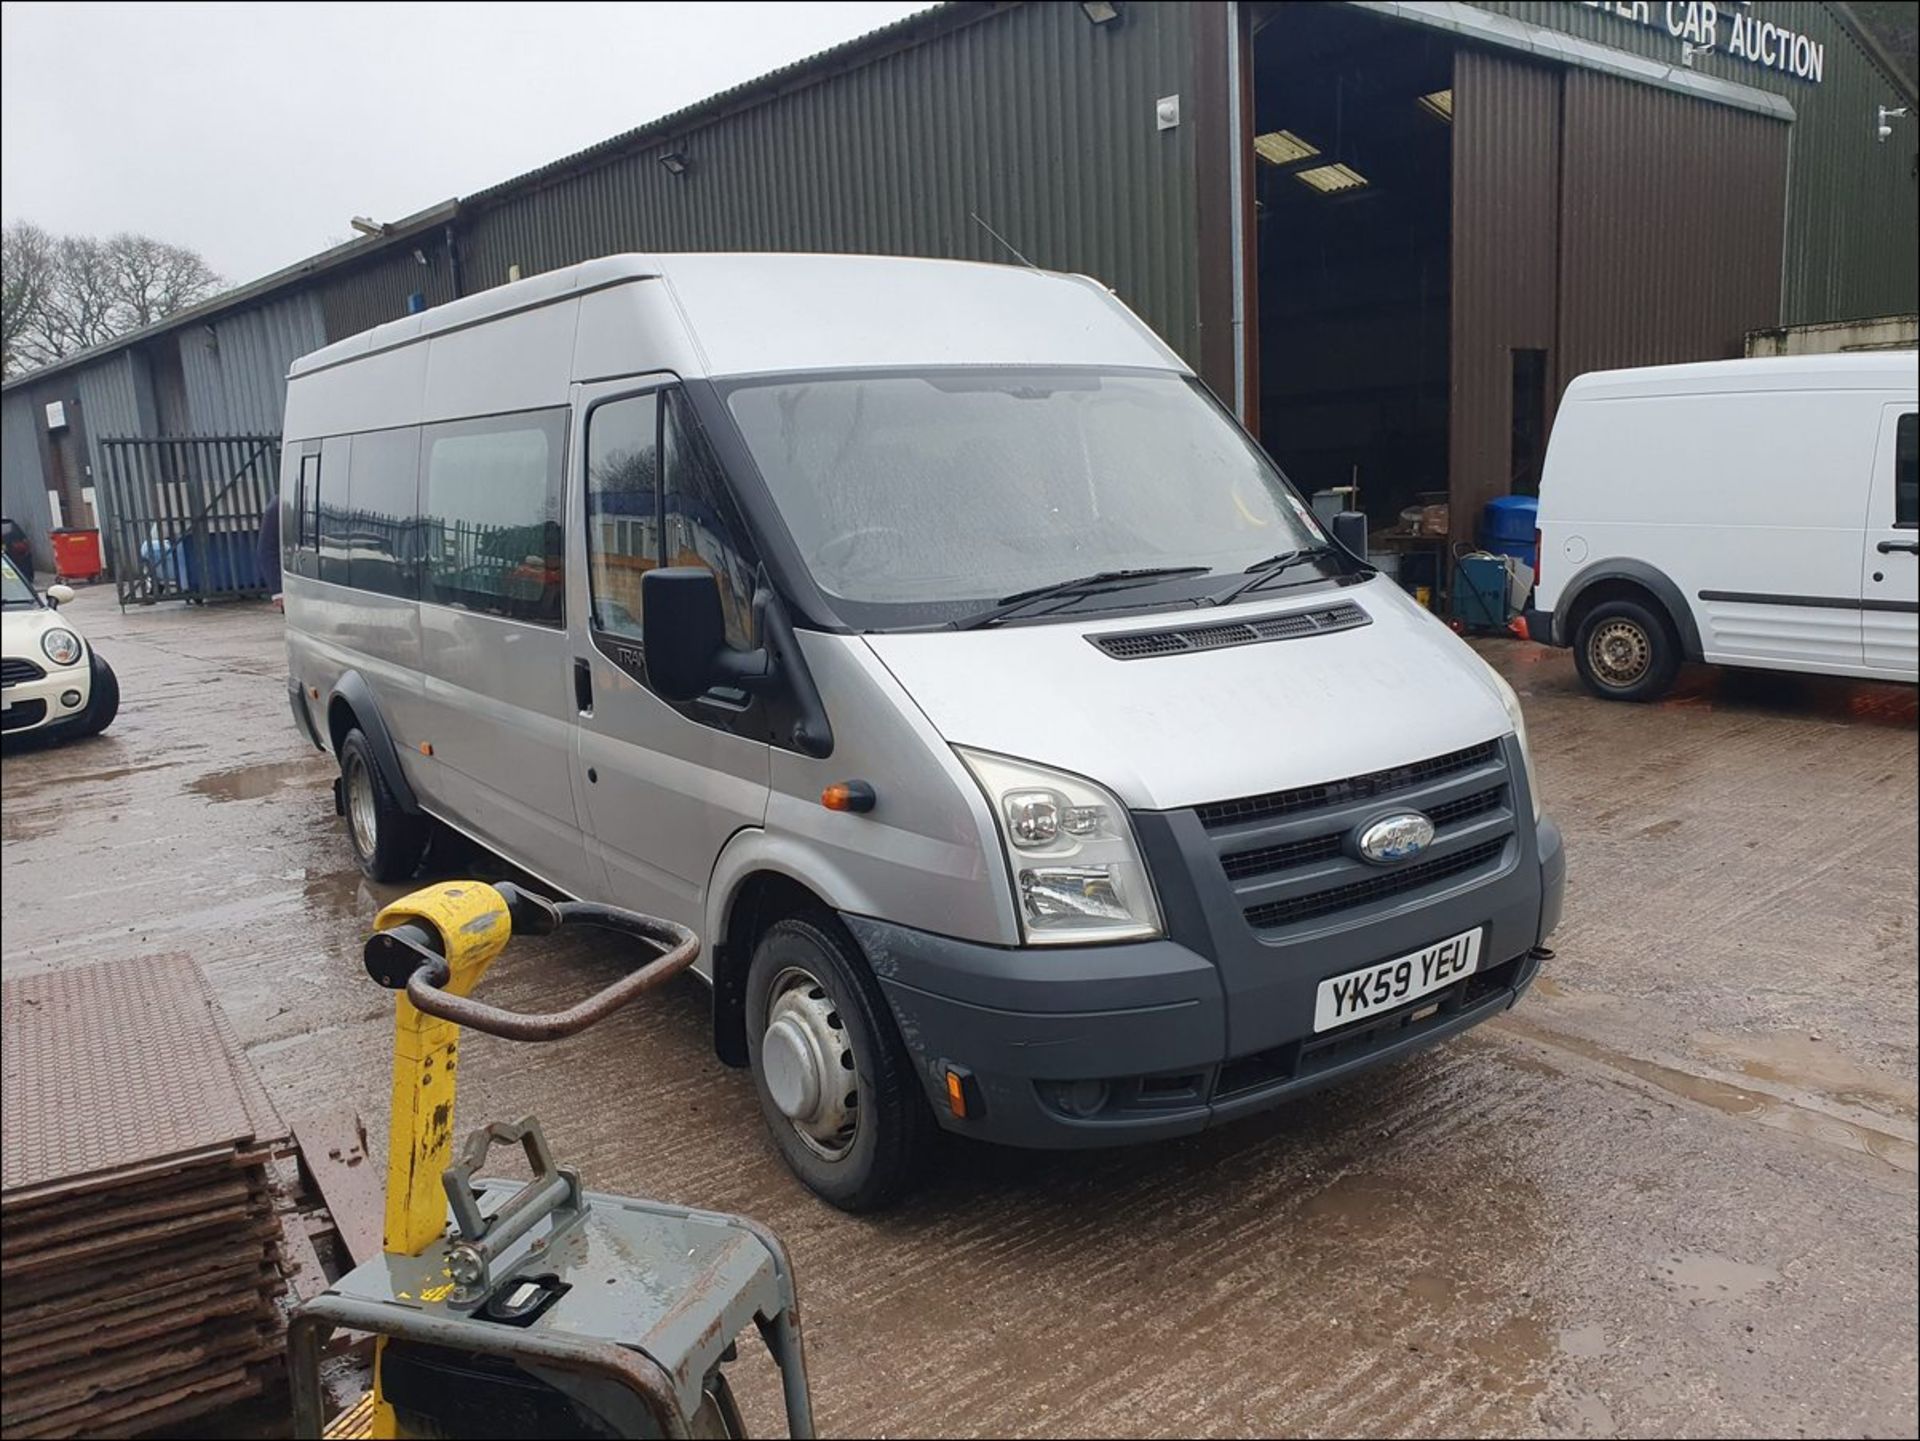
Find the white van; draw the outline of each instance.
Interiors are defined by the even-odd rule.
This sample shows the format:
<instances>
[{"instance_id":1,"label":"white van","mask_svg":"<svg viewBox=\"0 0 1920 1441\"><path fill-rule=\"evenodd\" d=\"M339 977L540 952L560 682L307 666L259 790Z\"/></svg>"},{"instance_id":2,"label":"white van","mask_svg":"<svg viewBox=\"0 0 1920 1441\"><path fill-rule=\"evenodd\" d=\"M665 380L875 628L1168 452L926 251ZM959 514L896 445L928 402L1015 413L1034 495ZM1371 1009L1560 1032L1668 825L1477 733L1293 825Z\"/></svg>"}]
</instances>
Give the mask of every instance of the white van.
<instances>
[{"instance_id":1,"label":"white van","mask_svg":"<svg viewBox=\"0 0 1920 1441\"><path fill-rule=\"evenodd\" d=\"M1682 660L1912 682L1920 672L1920 481L1915 407L1920 358L1909 350L1730 361L1592 373L1571 382L1556 418L1543 474L1539 508L1539 569L1529 630L1535 639L1572 647L1580 675L1595 695L1644 702L1667 691Z\"/></svg>"},{"instance_id":2,"label":"white van","mask_svg":"<svg viewBox=\"0 0 1920 1441\"><path fill-rule=\"evenodd\" d=\"M765 1115L789 1164L819 1194L848 1209L880 1205L907 1185L934 1127L1027 1147L1094 1146L1191 1133L1406 1054L1505 1010L1529 986L1561 909L1562 844L1540 809L1514 693L1438 621L1330 538L1261 451L1150 330L1095 282L1031 269L857 256L614 256L485 292L344 341L294 363L287 400L282 520L291 704L299 726L340 760L339 804L361 865L381 880L411 874L434 823L475 838L559 891L669 917L701 933L720 1056L751 1068Z\"/></svg>"}]
</instances>

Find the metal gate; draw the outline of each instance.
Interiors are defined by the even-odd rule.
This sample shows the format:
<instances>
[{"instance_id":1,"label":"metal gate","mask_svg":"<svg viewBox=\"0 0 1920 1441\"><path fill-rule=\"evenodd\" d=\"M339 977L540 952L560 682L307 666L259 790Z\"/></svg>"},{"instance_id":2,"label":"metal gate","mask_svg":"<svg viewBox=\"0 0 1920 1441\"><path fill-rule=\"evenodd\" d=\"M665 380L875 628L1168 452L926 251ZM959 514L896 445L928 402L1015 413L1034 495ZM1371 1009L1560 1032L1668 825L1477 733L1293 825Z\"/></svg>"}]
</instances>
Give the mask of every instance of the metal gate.
<instances>
[{"instance_id":1,"label":"metal gate","mask_svg":"<svg viewBox=\"0 0 1920 1441\"><path fill-rule=\"evenodd\" d=\"M103 439L101 446L106 485L106 530L120 604L264 595L270 590L257 555L262 518L278 498L278 435Z\"/></svg>"}]
</instances>

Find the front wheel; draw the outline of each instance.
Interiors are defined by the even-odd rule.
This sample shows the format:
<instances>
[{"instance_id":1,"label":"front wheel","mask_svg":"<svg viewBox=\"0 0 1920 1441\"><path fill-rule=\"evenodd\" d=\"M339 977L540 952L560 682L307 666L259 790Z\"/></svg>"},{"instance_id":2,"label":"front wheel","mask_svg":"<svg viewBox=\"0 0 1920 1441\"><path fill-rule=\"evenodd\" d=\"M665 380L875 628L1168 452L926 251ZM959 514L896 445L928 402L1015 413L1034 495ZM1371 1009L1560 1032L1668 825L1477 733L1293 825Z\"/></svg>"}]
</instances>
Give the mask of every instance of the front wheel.
<instances>
[{"instance_id":1,"label":"front wheel","mask_svg":"<svg viewBox=\"0 0 1920 1441\"><path fill-rule=\"evenodd\" d=\"M398 882L410 878L418 867L429 836L425 817L407 814L399 805L379 767L365 734L356 727L347 732L339 751L342 793L350 841L362 872L376 882Z\"/></svg>"},{"instance_id":2,"label":"front wheel","mask_svg":"<svg viewBox=\"0 0 1920 1441\"><path fill-rule=\"evenodd\" d=\"M1679 644L1667 619L1646 603L1631 598L1603 601L1582 616L1574 640L1575 665L1588 690L1601 698L1644 703L1658 699L1670 689L1680 664Z\"/></svg>"},{"instance_id":3,"label":"front wheel","mask_svg":"<svg viewBox=\"0 0 1920 1441\"><path fill-rule=\"evenodd\" d=\"M96 650L90 656L90 685L88 702L78 719L72 723L71 734L78 736L93 736L102 733L116 717L120 699L117 676Z\"/></svg>"},{"instance_id":4,"label":"front wheel","mask_svg":"<svg viewBox=\"0 0 1920 1441\"><path fill-rule=\"evenodd\" d=\"M824 917L790 917L776 923L760 938L749 969L746 1003L751 1070L765 1119L788 1166L817 1194L843 1211L858 1212L883 1208L907 1192L919 1178L935 1129L928 1103L886 1003L855 945L835 919Z\"/></svg>"}]
</instances>

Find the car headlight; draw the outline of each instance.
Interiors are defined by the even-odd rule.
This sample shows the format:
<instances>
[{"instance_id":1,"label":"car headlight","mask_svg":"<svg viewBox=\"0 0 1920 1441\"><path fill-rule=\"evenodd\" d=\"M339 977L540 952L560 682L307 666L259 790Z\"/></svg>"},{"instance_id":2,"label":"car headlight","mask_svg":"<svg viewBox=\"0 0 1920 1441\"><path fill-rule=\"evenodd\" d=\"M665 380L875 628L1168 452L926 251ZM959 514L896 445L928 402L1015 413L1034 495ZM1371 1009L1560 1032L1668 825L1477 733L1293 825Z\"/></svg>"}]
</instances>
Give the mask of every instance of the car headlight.
<instances>
[{"instance_id":1,"label":"car headlight","mask_svg":"<svg viewBox=\"0 0 1920 1441\"><path fill-rule=\"evenodd\" d=\"M77 635L69 630L57 627L48 629L41 635L41 646L48 659L58 666L68 666L77 662L82 654L82 645Z\"/></svg>"},{"instance_id":2,"label":"car headlight","mask_svg":"<svg viewBox=\"0 0 1920 1441\"><path fill-rule=\"evenodd\" d=\"M955 747L958 754L983 789L994 814L1009 866L1024 942L1035 945L1101 942L1157 937L1163 932L1153 890L1124 809L1106 790L1083 778L994 754Z\"/></svg>"},{"instance_id":3,"label":"car headlight","mask_svg":"<svg viewBox=\"0 0 1920 1441\"><path fill-rule=\"evenodd\" d=\"M1518 696L1504 678L1489 669L1496 687L1512 723L1522 758L1529 790L1533 818L1536 823L1541 819L1542 807L1536 772L1531 754L1526 723Z\"/></svg>"}]
</instances>

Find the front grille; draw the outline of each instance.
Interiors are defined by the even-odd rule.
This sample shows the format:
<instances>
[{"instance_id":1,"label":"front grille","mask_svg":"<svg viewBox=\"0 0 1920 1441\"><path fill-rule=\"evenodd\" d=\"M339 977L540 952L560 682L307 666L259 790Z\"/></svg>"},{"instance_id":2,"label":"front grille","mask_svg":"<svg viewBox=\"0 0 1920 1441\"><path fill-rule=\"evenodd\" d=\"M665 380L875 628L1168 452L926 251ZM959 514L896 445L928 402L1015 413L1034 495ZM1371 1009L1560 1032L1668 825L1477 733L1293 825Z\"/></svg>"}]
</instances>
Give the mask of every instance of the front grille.
<instances>
[{"instance_id":1,"label":"front grille","mask_svg":"<svg viewBox=\"0 0 1920 1441\"><path fill-rule=\"evenodd\" d=\"M1339 856L1343 850L1342 837L1335 834L1225 855L1222 859L1222 865L1229 879L1237 880L1271 873Z\"/></svg>"},{"instance_id":2,"label":"front grille","mask_svg":"<svg viewBox=\"0 0 1920 1441\"><path fill-rule=\"evenodd\" d=\"M34 699L16 703L0 712L0 730L23 729L40 723L46 715L46 704L44 700Z\"/></svg>"},{"instance_id":3,"label":"front grille","mask_svg":"<svg viewBox=\"0 0 1920 1441\"><path fill-rule=\"evenodd\" d=\"M1503 804L1505 796L1505 786L1497 786L1432 807L1424 812L1438 830L1493 811Z\"/></svg>"},{"instance_id":4,"label":"front grille","mask_svg":"<svg viewBox=\"0 0 1920 1441\"><path fill-rule=\"evenodd\" d=\"M1498 742L1490 741L1441 756L1343 780L1205 805L1196 808L1200 821L1209 829L1281 817L1299 812L1333 807L1356 801L1378 799L1493 762L1498 754Z\"/></svg>"},{"instance_id":5,"label":"front grille","mask_svg":"<svg viewBox=\"0 0 1920 1441\"><path fill-rule=\"evenodd\" d=\"M1350 601L1337 605L1238 622L1229 622L1155 631L1087 636L1089 641L1111 657L1122 660L1134 660L1331 633L1371 624L1367 611Z\"/></svg>"},{"instance_id":6,"label":"front grille","mask_svg":"<svg viewBox=\"0 0 1920 1441\"><path fill-rule=\"evenodd\" d=\"M44 669L33 661L23 658L10 657L0 660L0 685L11 685L41 679L46 675Z\"/></svg>"},{"instance_id":7,"label":"front grille","mask_svg":"<svg viewBox=\"0 0 1920 1441\"><path fill-rule=\"evenodd\" d=\"M1330 914L1416 890L1445 879L1464 874L1498 860L1507 842L1503 836L1437 859L1306 895L1249 907L1245 913L1248 923L1257 930L1264 930Z\"/></svg>"}]
</instances>

